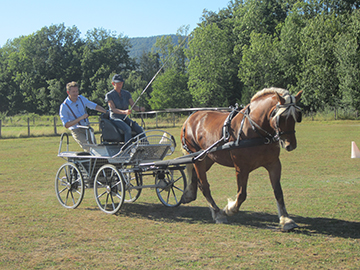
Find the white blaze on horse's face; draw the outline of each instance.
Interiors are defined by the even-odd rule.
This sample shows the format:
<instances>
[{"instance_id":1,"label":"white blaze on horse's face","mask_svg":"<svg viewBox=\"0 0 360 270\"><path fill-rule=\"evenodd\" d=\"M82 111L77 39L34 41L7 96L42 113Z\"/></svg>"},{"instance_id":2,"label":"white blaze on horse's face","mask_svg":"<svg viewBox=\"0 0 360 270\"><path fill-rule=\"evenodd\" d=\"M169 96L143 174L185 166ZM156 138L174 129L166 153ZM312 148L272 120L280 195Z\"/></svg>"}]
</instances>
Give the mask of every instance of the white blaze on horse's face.
<instances>
[{"instance_id":1,"label":"white blaze on horse's face","mask_svg":"<svg viewBox=\"0 0 360 270\"><path fill-rule=\"evenodd\" d=\"M288 95L282 97L279 95L277 95L278 100L278 104L274 110L274 114L273 119L276 132L281 146L288 151L291 151L297 148L297 143L295 133L295 122L301 122L301 110L297 105L296 107L296 102L300 99L302 92L301 90L296 96Z\"/></svg>"}]
</instances>

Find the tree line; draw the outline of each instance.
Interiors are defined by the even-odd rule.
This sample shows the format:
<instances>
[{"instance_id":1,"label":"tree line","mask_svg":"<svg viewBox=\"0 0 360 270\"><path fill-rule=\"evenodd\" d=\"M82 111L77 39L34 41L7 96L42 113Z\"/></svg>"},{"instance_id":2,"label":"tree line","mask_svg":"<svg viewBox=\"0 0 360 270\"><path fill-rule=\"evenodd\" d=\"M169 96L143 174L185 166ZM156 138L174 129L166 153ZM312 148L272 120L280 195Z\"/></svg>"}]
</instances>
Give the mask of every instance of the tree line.
<instances>
[{"instance_id":1,"label":"tree line","mask_svg":"<svg viewBox=\"0 0 360 270\"><path fill-rule=\"evenodd\" d=\"M131 46L128 38L108 30L96 28L88 31L84 38L75 26L66 28L64 24L47 26L30 35L10 40L0 49L0 114L11 115L22 113L57 114L61 103L67 96L65 89L66 83L73 80L80 83L80 93L104 107L104 94L111 89L111 77L116 73L122 74L125 79L124 89L129 90L136 99L162 66L162 70L139 101L148 111L171 108L208 107L230 106L236 103L247 104L254 93L263 88L274 86L288 89L293 93L304 89L302 105L306 111L319 111L328 108L349 108L358 111L360 104L360 71L359 67L360 53L360 1L350 0L337 1L333 0L286 1L280 0L231 0L226 8L215 12L205 10L197 27L189 34L188 27L184 26L178 30L176 44L171 37L159 37L150 52L144 52L136 59L129 56Z\"/></svg>"}]
</instances>

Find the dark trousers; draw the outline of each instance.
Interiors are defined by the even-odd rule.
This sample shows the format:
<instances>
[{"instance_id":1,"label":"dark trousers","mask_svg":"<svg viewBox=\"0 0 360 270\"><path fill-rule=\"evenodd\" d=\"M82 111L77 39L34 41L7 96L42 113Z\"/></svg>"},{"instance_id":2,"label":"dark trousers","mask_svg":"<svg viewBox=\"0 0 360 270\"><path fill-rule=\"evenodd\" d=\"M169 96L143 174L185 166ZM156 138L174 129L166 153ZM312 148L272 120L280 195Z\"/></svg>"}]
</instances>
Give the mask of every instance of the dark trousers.
<instances>
[{"instance_id":1,"label":"dark trousers","mask_svg":"<svg viewBox=\"0 0 360 270\"><path fill-rule=\"evenodd\" d=\"M125 142L124 140L125 143L131 139L132 135L132 130L136 132L137 135L144 132L143 131L143 130L141 126L140 126L134 121L128 117L124 120L119 118L110 118L110 119L115 126L120 129L124 132Z\"/></svg>"}]
</instances>

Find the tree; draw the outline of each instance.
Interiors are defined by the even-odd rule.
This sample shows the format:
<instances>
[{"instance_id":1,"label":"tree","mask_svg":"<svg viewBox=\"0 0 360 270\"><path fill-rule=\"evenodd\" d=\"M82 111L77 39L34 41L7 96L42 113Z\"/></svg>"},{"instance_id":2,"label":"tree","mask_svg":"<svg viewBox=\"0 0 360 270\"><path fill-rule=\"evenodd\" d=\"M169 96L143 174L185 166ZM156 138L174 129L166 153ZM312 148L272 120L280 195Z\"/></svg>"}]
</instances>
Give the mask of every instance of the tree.
<instances>
[{"instance_id":1,"label":"tree","mask_svg":"<svg viewBox=\"0 0 360 270\"><path fill-rule=\"evenodd\" d=\"M125 72L134 69L135 63L129 56L129 40L120 35L116 37L116 33L113 33L100 28L101 29L95 29L87 32L82 59L81 58L82 79L81 84L86 96L90 97L92 92L96 89L97 82L105 78L107 78L112 74Z\"/></svg>"},{"instance_id":2,"label":"tree","mask_svg":"<svg viewBox=\"0 0 360 270\"><path fill-rule=\"evenodd\" d=\"M239 78L243 81L246 91L243 92L243 103L248 103L253 94L265 87L277 86L278 87L283 87L281 79L279 75L280 69L278 64L276 51L278 46L278 41L275 37L273 40L269 34L259 34L252 32L250 36L250 46L244 46L243 51L243 56L239 66Z\"/></svg>"},{"instance_id":3,"label":"tree","mask_svg":"<svg viewBox=\"0 0 360 270\"><path fill-rule=\"evenodd\" d=\"M159 53L163 68L162 71L153 82L153 90L149 102L150 106L154 109L179 108L185 106L191 106L191 96L187 87L188 77L186 70L186 57L184 51L184 44L186 40L184 35L187 35L188 27L183 27L178 30L177 35L179 40L178 41L178 46L173 43L171 38L162 38L158 39L154 46L154 51Z\"/></svg>"},{"instance_id":4,"label":"tree","mask_svg":"<svg viewBox=\"0 0 360 270\"><path fill-rule=\"evenodd\" d=\"M282 81L281 85L286 88L290 90L298 85L297 76L301 71L301 56L300 51L302 44L300 39L300 35L302 28L304 28L306 24L306 20L297 12L292 11L287 17L283 24L279 25L279 29L281 29L279 41L277 48L277 53L278 63L280 71L279 76ZM297 10L297 5L295 5L294 10Z\"/></svg>"},{"instance_id":5,"label":"tree","mask_svg":"<svg viewBox=\"0 0 360 270\"><path fill-rule=\"evenodd\" d=\"M169 108L186 108L191 107L192 102L190 93L187 88L187 84L188 78L186 74L178 72L176 69L171 69L160 75L154 82L152 96L149 102L150 106L155 110L159 110Z\"/></svg>"},{"instance_id":6,"label":"tree","mask_svg":"<svg viewBox=\"0 0 360 270\"><path fill-rule=\"evenodd\" d=\"M340 26L338 18L333 15L328 16L322 14L308 21L306 27L303 28L301 32L301 41L302 45L301 49L302 69L298 76L298 88L304 90L302 101L305 105L314 110L322 109L327 105L335 108L338 107L341 99L341 94L339 90L339 82L336 70L336 58L334 54L335 42L335 36L340 30Z\"/></svg>"},{"instance_id":7,"label":"tree","mask_svg":"<svg viewBox=\"0 0 360 270\"><path fill-rule=\"evenodd\" d=\"M190 59L188 67L189 79L188 87L193 98L194 106L228 106L240 99L241 91L238 78L237 79L238 68L233 56L233 37L231 33L231 28L220 29L216 23L208 24L203 24L194 30L193 36L189 43L189 47L185 54Z\"/></svg>"},{"instance_id":8,"label":"tree","mask_svg":"<svg viewBox=\"0 0 360 270\"><path fill-rule=\"evenodd\" d=\"M336 70L338 75L339 85L339 90L342 94L342 105L346 107L350 106L358 111L360 108L360 68L359 64L360 58L359 48L360 40L360 12L355 10L346 20L347 29L337 34L335 38L336 42L334 51L337 61Z\"/></svg>"}]
</instances>

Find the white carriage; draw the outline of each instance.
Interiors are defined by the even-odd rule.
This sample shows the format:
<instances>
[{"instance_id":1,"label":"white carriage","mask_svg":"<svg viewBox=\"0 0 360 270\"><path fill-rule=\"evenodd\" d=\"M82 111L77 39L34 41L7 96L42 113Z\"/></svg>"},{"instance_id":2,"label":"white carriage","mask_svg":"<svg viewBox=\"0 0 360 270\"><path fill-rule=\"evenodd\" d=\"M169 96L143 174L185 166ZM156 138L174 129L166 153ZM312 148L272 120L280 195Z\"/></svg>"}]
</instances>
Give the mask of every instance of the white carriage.
<instances>
[{"instance_id":1,"label":"white carriage","mask_svg":"<svg viewBox=\"0 0 360 270\"><path fill-rule=\"evenodd\" d=\"M93 188L96 203L103 212L111 214L117 213L125 202L135 202L139 197L143 188L153 188L162 204L169 207L179 206L181 197L186 186L186 177L184 171L184 165L180 164L157 163L174 152L176 145L174 137L170 134L162 130L150 130L132 138L128 143L124 144L121 130L117 130L108 119L102 119L100 125L102 132L101 144L89 144L90 152L77 152L69 151L69 137L67 133L61 134L58 156L67 161L59 168L55 178L55 189L56 195L61 205L67 208L75 208L79 206L83 199L86 189ZM154 182L147 185L143 183L146 176L153 176ZM93 130L87 127L87 136L94 136ZM66 137L66 146L62 145Z\"/></svg>"}]
</instances>

